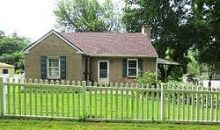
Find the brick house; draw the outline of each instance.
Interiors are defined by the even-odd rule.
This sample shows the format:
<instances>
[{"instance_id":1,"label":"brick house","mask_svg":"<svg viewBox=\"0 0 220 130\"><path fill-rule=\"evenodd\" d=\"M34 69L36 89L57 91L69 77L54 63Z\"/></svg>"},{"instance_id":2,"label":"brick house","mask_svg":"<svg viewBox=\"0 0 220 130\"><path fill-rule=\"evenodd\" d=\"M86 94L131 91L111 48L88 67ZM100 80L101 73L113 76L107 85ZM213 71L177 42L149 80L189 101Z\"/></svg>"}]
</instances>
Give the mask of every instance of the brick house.
<instances>
[{"instance_id":1,"label":"brick house","mask_svg":"<svg viewBox=\"0 0 220 130\"><path fill-rule=\"evenodd\" d=\"M91 32L71 33L57 32L53 30L44 35L44 36L32 44L31 44L24 50L25 56L25 72L26 78L51 79L85 80L90 81L95 81L108 83L109 82L135 82L137 75L139 71L148 71L157 72L157 58L158 56L156 51L152 45L149 38L149 30L146 28L142 28L142 33L101 33Z\"/></svg>"}]
</instances>

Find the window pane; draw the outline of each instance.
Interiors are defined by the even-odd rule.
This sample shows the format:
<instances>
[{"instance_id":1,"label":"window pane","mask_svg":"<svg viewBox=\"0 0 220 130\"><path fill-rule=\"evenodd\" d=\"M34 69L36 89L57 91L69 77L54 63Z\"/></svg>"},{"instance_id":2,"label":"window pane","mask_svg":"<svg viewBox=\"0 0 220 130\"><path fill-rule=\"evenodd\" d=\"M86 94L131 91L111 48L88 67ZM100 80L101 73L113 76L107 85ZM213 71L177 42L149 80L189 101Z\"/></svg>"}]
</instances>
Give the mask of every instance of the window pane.
<instances>
[{"instance_id":1,"label":"window pane","mask_svg":"<svg viewBox=\"0 0 220 130\"><path fill-rule=\"evenodd\" d=\"M59 58L56 59L54 58L50 59L49 58L49 63L48 74L49 78L55 78L53 79L59 78L59 72L60 74L59 69Z\"/></svg>"},{"instance_id":2,"label":"window pane","mask_svg":"<svg viewBox=\"0 0 220 130\"><path fill-rule=\"evenodd\" d=\"M129 69L128 71L128 75L131 76L136 76L137 72L136 74L136 69Z\"/></svg>"},{"instance_id":3,"label":"window pane","mask_svg":"<svg viewBox=\"0 0 220 130\"><path fill-rule=\"evenodd\" d=\"M107 69L100 69L100 78L107 78Z\"/></svg>"},{"instance_id":4,"label":"window pane","mask_svg":"<svg viewBox=\"0 0 220 130\"><path fill-rule=\"evenodd\" d=\"M59 59L49 59L49 66L52 67L59 67Z\"/></svg>"},{"instance_id":5,"label":"window pane","mask_svg":"<svg viewBox=\"0 0 220 130\"><path fill-rule=\"evenodd\" d=\"M128 63L128 76L136 76L137 74L137 60L129 60Z\"/></svg>"},{"instance_id":6,"label":"window pane","mask_svg":"<svg viewBox=\"0 0 220 130\"><path fill-rule=\"evenodd\" d=\"M100 62L100 69L107 69L107 62Z\"/></svg>"},{"instance_id":7,"label":"window pane","mask_svg":"<svg viewBox=\"0 0 220 130\"><path fill-rule=\"evenodd\" d=\"M99 70L100 70L99 74L100 78L107 78L107 62L100 62L99 65Z\"/></svg>"},{"instance_id":8,"label":"window pane","mask_svg":"<svg viewBox=\"0 0 220 130\"><path fill-rule=\"evenodd\" d=\"M129 67L136 67L136 62L138 61L134 60L130 60L132 61L129 61Z\"/></svg>"}]
</instances>

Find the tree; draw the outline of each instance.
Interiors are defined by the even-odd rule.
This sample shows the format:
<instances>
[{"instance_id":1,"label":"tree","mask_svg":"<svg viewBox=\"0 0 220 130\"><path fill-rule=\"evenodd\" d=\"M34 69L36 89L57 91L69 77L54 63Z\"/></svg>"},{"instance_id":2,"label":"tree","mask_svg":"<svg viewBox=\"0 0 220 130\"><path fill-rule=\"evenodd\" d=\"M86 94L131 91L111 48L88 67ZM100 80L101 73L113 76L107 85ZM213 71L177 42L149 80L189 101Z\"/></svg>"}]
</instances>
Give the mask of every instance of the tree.
<instances>
[{"instance_id":1,"label":"tree","mask_svg":"<svg viewBox=\"0 0 220 130\"><path fill-rule=\"evenodd\" d=\"M195 0L197 1L193 1L193 16L190 20L190 21L193 26L192 28L193 32L194 39L193 40L195 44L194 48L199 50L199 62L207 64L208 68L208 72L209 80L212 80L213 75L215 71L217 68L216 67L220 62L220 41L219 43L220 37L220 1L218 0Z\"/></svg>"},{"instance_id":2,"label":"tree","mask_svg":"<svg viewBox=\"0 0 220 130\"><path fill-rule=\"evenodd\" d=\"M120 30L121 26L120 21L120 14L114 11L115 8L110 0L106 0L103 4L101 4L95 0L59 0L57 4L57 7L54 12L56 16L58 24L65 30L69 30L77 32L105 32L116 31Z\"/></svg>"},{"instance_id":3,"label":"tree","mask_svg":"<svg viewBox=\"0 0 220 130\"><path fill-rule=\"evenodd\" d=\"M150 25L152 28L151 33L151 37L154 45L158 53L160 58L168 58L178 62L182 65L178 68L182 70L182 72L186 72L187 61L188 61L186 56L188 49L192 46L192 42L190 38L191 31L190 29L191 25L189 24L187 20L190 16L190 10L186 7L191 5L189 0L163 0L165 1L159 0L126 0L125 14L123 18L124 23L128 32L140 32L141 27L144 25ZM161 73L161 80L166 82L166 75L169 75L171 71L174 67L170 65L167 70L163 65L159 65L159 69Z\"/></svg>"},{"instance_id":4,"label":"tree","mask_svg":"<svg viewBox=\"0 0 220 130\"><path fill-rule=\"evenodd\" d=\"M9 63L7 64L15 65L15 69L24 69L24 64L23 59L24 61L22 50L26 47L28 42L29 42L26 38L20 37L16 36L18 35L9 36L5 36L3 30L0 37L0 62Z\"/></svg>"}]
</instances>

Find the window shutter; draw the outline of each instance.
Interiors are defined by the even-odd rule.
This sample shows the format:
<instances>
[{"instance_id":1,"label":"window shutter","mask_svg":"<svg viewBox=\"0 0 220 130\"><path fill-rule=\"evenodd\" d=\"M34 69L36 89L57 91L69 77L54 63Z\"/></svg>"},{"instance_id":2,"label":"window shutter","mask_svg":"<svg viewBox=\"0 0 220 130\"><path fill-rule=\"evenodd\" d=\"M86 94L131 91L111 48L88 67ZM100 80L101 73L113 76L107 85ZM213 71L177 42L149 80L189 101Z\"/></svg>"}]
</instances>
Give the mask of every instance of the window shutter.
<instances>
[{"instance_id":1,"label":"window shutter","mask_svg":"<svg viewBox=\"0 0 220 130\"><path fill-rule=\"evenodd\" d=\"M127 77L127 59L123 59L122 68L123 72L122 75L124 78Z\"/></svg>"},{"instance_id":2,"label":"window shutter","mask_svg":"<svg viewBox=\"0 0 220 130\"><path fill-rule=\"evenodd\" d=\"M47 57L45 56L41 56L41 79L47 79Z\"/></svg>"},{"instance_id":3,"label":"window shutter","mask_svg":"<svg viewBox=\"0 0 220 130\"><path fill-rule=\"evenodd\" d=\"M61 56L60 59L60 78L62 79L66 79L66 56Z\"/></svg>"},{"instance_id":4,"label":"window shutter","mask_svg":"<svg viewBox=\"0 0 220 130\"><path fill-rule=\"evenodd\" d=\"M138 59L138 70L141 74L143 71L143 59Z\"/></svg>"}]
</instances>

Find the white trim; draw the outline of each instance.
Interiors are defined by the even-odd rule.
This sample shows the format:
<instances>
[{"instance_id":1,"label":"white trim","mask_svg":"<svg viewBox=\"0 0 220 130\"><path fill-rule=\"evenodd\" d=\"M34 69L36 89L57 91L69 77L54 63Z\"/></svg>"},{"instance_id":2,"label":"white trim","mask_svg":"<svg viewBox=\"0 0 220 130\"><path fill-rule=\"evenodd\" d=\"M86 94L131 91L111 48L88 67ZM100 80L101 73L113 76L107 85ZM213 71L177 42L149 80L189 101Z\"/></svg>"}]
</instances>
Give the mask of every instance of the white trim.
<instances>
[{"instance_id":1,"label":"white trim","mask_svg":"<svg viewBox=\"0 0 220 130\"><path fill-rule=\"evenodd\" d=\"M138 76L138 59L127 59L127 77L129 77L134 78ZM136 76L129 76L129 61L136 61Z\"/></svg>"},{"instance_id":2,"label":"white trim","mask_svg":"<svg viewBox=\"0 0 220 130\"><path fill-rule=\"evenodd\" d=\"M50 56L48 57L47 58L47 79L60 79L60 68L61 70L60 65L60 57L56 56ZM59 67L59 74L58 78L55 78L49 77L49 59L58 59Z\"/></svg>"},{"instance_id":3,"label":"white trim","mask_svg":"<svg viewBox=\"0 0 220 130\"><path fill-rule=\"evenodd\" d=\"M98 78L98 82L100 82L100 79L104 79L105 78L100 78L100 72L99 74L100 70L99 71L100 67L100 62L106 62L107 64L107 79L106 77L108 83L109 81L109 77L110 73L109 69L110 71L109 67L110 69L109 64L109 60L99 60L98 63L98 76L97 74Z\"/></svg>"},{"instance_id":4,"label":"white trim","mask_svg":"<svg viewBox=\"0 0 220 130\"><path fill-rule=\"evenodd\" d=\"M42 41L46 38L52 34L55 34L57 36L69 45L78 51L78 53L82 53L83 55L83 53L80 49L75 46L70 42L61 36L60 34L53 30L52 30L49 32L44 36L38 40L33 44L24 50L24 53L29 53L30 50Z\"/></svg>"}]
</instances>

